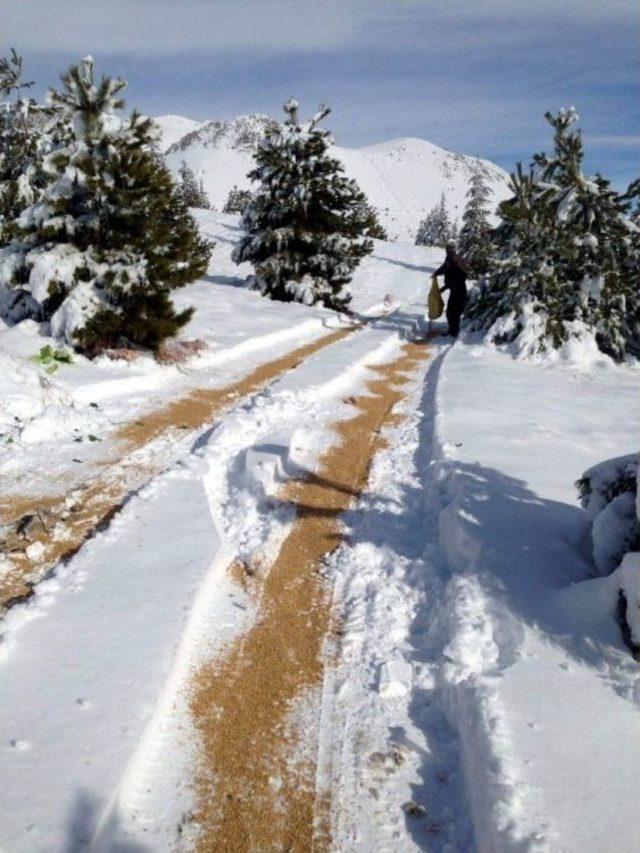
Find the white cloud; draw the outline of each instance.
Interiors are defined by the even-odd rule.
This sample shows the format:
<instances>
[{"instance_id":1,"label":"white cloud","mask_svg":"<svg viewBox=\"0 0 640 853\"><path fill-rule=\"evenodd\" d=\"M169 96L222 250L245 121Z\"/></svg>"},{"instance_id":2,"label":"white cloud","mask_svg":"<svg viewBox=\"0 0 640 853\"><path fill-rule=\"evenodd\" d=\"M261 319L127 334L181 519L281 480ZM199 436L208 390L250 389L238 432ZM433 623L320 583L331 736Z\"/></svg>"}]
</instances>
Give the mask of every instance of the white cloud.
<instances>
[{"instance_id":1,"label":"white cloud","mask_svg":"<svg viewBox=\"0 0 640 853\"><path fill-rule=\"evenodd\" d=\"M313 2L306 0L55 0L12 0L2 11L4 44L15 44L22 52L53 51L82 53L88 50L104 54L129 53L145 55L172 54L188 51L245 50L302 52L311 49L327 50L344 46L353 38L361 3L331 1Z\"/></svg>"},{"instance_id":2,"label":"white cloud","mask_svg":"<svg viewBox=\"0 0 640 853\"><path fill-rule=\"evenodd\" d=\"M596 134L586 136L586 140L590 145L605 147L614 147L633 148L640 147L640 135L626 134L614 135L616 134Z\"/></svg>"},{"instance_id":3,"label":"white cloud","mask_svg":"<svg viewBox=\"0 0 640 853\"><path fill-rule=\"evenodd\" d=\"M191 51L299 52L332 50L350 46L394 48L423 45L425 50L439 50L442 38L454 40L461 30L465 40L499 44L505 30L526 32L532 24L537 29L552 31L559 21L568 26L603 26L635 18L634 0L536 0L530 3L523 0L54 0L10 0L2 5L2 33L5 46L14 44L23 52L50 52L154 55L173 54Z\"/></svg>"}]
</instances>

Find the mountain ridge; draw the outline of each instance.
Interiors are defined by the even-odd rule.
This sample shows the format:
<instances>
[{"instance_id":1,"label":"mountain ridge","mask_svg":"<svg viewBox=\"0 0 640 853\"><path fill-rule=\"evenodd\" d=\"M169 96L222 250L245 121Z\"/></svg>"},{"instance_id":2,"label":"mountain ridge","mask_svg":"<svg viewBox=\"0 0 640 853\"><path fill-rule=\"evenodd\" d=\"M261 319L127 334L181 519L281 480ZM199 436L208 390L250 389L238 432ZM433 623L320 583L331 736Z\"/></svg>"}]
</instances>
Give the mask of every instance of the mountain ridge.
<instances>
[{"instance_id":1,"label":"mountain ridge","mask_svg":"<svg viewBox=\"0 0 640 853\"><path fill-rule=\"evenodd\" d=\"M509 194L507 173L491 161L450 151L423 139L412 137L397 137L389 140L358 148L348 148L333 144L331 154L341 161L347 175L355 179L379 213L380 219L391 239L412 242L421 219L437 204L444 192L446 206L451 218L459 223L463 214L470 177L481 172L490 190L492 211ZM247 175L253 164L252 154L266 130L278 126L275 120L264 114L245 114L231 119L202 122L164 148L166 161L175 174L184 160L202 180L205 189L214 207L221 210L232 187L251 188Z\"/></svg>"}]
</instances>

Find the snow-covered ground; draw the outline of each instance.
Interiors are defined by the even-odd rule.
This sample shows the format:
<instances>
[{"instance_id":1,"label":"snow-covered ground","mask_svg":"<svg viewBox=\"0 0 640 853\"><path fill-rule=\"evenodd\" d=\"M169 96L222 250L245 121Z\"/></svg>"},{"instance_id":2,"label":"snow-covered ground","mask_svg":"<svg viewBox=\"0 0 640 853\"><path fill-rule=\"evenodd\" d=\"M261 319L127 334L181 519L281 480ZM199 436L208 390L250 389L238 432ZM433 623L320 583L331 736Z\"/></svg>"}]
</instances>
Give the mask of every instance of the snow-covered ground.
<instances>
[{"instance_id":1,"label":"snow-covered ground","mask_svg":"<svg viewBox=\"0 0 640 853\"><path fill-rule=\"evenodd\" d=\"M640 760L640 676L615 624L616 583L593 575L585 514L578 505L573 481L599 460L637 451L640 371L630 366L525 363L474 339L433 338L425 368L409 376L399 422L387 429L387 445L374 459L367 490L345 516L347 536L328 566L342 628L336 664L328 666L322 692L318 787L331 793L334 849L344 851L539 851L590 853L637 849L635 781ZM310 357L177 449L166 469L129 500L108 526L4 618L0 665L0 847L12 853L86 849L158 851L193 848L189 821L194 743L185 689L193 668L252 623L256 604L225 572L231 559L274 554L291 521L291 509L269 502L284 478L314 467L322 450L335 440L330 424L352 415L351 399L372 375L369 366L393 360L404 341L426 330L423 313L428 271L441 261L441 252L397 243L378 243L354 279L354 307L371 321ZM182 337L204 339L209 348L183 370L143 360L130 364L76 360L50 375L27 359L48 341L29 325L0 330L4 428L12 439L0 459L7 491L47 489L41 470L69 479L102 452L115 425L192 388L216 387L339 325L332 312L270 302L239 286L241 274L228 257L238 230L235 218L201 213L201 227L218 241L208 277L181 292L179 304L197 303L198 312ZM105 442L73 441L90 430Z\"/></svg>"},{"instance_id":2,"label":"snow-covered ground","mask_svg":"<svg viewBox=\"0 0 640 853\"><path fill-rule=\"evenodd\" d=\"M236 266L229 257L238 233L237 217L201 212L198 216L203 231L216 242L208 276L176 293L177 307L198 306L194 317L182 331L181 338L202 340L208 347L202 355L181 366L160 365L147 356L130 363L102 358L93 361L74 355L72 364L60 363L53 374L31 361L47 344L55 348L56 342L42 335L39 325L30 321L9 328L0 320L0 471L2 494L56 492L64 481L86 476L88 468L112 450L108 439L115 428L189 389L221 387L246 374L251 368L344 325L330 310L273 302L242 286L250 265ZM365 260L357 274L353 307L356 312L381 313L385 297L404 301L409 293L425 291L428 251L378 242L372 257Z\"/></svg>"},{"instance_id":3,"label":"snow-covered ground","mask_svg":"<svg viewBox=\"0 0 640 853\"><path fill-rule=\"evenodd\" d=\"M615 615L617 591L604 580L588 580L594 574L585 515L576 505L575 480L598 459L637 451L640 404L637 369L610 367L585 374L560 366L549 368L515 361L482 345L457 345L447 359L440 383L438 432L441 460L437 464L439 544L451 575L444 591L440 619L445 629L443 652L451 661L440 672L447 713L459 730L465 771L477 841L482 849L510 849L518 844L544 850L598 851L633 850L637 844L632 777L640 759L640 675L620 637Z\"/></svg>"}]
</instances>

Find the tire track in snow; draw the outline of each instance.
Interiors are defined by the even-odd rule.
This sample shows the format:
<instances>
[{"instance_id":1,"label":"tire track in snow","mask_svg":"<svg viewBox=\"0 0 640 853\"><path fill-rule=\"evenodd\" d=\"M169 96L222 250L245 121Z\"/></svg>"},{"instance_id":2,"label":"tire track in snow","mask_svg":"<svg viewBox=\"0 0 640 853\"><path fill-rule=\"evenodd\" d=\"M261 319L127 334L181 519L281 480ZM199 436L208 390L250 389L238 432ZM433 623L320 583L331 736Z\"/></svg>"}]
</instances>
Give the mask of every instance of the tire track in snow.
<instances>
[{"instance_id":1,"label":"tire track in snow","mask_svg":"<svg viewBox=\"0 0 640 853\"><path fill-rule=\"evenodd\" d=\"M15 773L18 809L6 815L8 825L56 838L65 825L68 811L80 815L82 826L67 826L98 850L116 849L117 836L157 842L159 850L173 837L181 815L171 810L184 791L173 785L174 761L166 756L186 719L175 719L177 691L184 687L181 677L194 660L190 652L208 652L227 636L221 623L230 622L232 635L245 616L238 589L230 596L228 582L221 583L217 562L202 578L200 565L211 549L218 548L217 561L235 539L222 514L230 493L219 494L219 474L222 468L235 478L235 461L273 430L286 423L292 431L322 423L328 404L340 415L351 411L341 397L364 380L371 360L390 360L400 345L397 333L385 323L330 346L283 377L272 387L242 404L203 435L192 454L155 479L127 503L123 511L72 562L42 586L25 606L11 611L6 622L5 677L10 674L16 690L26 694L37 684L39 671L55 672L59 660L67 661L56 678L42 680L39 698L50 710L43 719L36 704L25 714L8 702L5 708L8 729L33 744L26 753L7 752L3 757L8 773ZM66 769L48 801L31 802L25 794L45 771L50 777L52 756L61 750ZM79 683L89 684L82 700L84 729L67 711L75 702ZM136 689L123 691L117 686L121 666L137 671ZM176 500L185 516L185 541L170 527ZM158 643L165 626L171 628L156 657L149 657L149 643ZM153 540L147 538L157 517L162 526ZM91 624L90 643L76 642ZM206 488L209 506L203 513L200 493ZM162 688L153 686L169 661ZM27 655L38 662L36 668L21 665ZM254 521L241 507L242 523L252 525ZM159 619L148 621L159 606L166 613ZM159 782L162 792L159 800L149 793ZM141 644L146 649L139 662L137 653ZM198 581L197 601L191 601ZM192 539L192 522L199 538Z\"/></svg>"},{"instance_id":2,"label":"tire track in snow","mask_svg":"<svg viewBox=\"0 0 640 853\"><path fill-rule=\"evenodd\" d=\"M329 847L327 804L319 804L315 797L316 749L312 721L319 711L315 694L322 682L323 668L322 647L331 626L330 588L322 576L323 561L341 543L342 533L339 517L366 482L370 461L383 442L379 429L392 418L391 409L402 397L407 372L413 370L426 354L424 344L406 344L400 357L375 369L381 378L366 383L371 395L356 398L357 417L334 425L341 441L322 455L317 472L287 485L282 496L297 512L293 526L261 582L257 619L226 654L198 670L190 703L201 744L196 821L201 829L197 846L203 850L288 849L302 851Z\"/></svg>"},{"instance_id":3,"label":"tire track in snow","mask_svg":"<svg viewBox=\"0 0 640 853\"><path fill-rule=\"evenodd\" d=\"M318 353L279 379L274 386L234 409L230 415L201 435L187 464L196 480L203 479L209 498L211 515L228 561L234 566L233 581L224 575L219 554L202 583L181 640L170 675L156 705L153 718L129 762L129 766L111 795L110 806L103 812L94 842L98 851L116 843L113 827L119 827L119 838L152 841L161 848L180 826L181 846L188 848L194 829L189 816L193 801L185 794L188 777L182 768L192 760L185 699L193 667L206 660L250 621L257 602L233 583L244 576L245 561L274 554L289 528L292 507L288 504L275 505L264 490L271 493L270 475L265 479L264 463L276 474L276 480L314 467L319 448L331 442L326 421L327 406L340 417L352 414L351 405L340 398L363 382L368 374L368 365L393 358L400 345L395 325L384 320ZM400 314L401 333L404 338L408 317ZM421 326L418 316L413 318L414 331ZM275 437L286 445L279 448L272 443ZM278 454L286 449L287 463ZM236 592L230 597L229 584Z\"/></svg>"},{"instance_id":4,"label":"tire track in snow","mask_svg":"<svg viewBox=\"0 0 640 853\"><path fill-rule=\"evenodd\" d=\"M443 562L437 546L437 513L439 508L433 482L435 397L441 359L436 338L431 345L435 355L425 376L420 376L399 410L402 421L388 432L388 446L375 458L366 492L345 521L350 527L349 543L339 550L330 563L335 583L335 606L342 621L332 666L328 666L323 699L318 787L332 802L331 815L334 849L362 853L374 850L387 853L424 849L432 851L467 851L472 849L470 822L464 791L457 733L448 720L440 698L437 676L440 664L440 637L432 635L432 622L443 587Z\"/></svg>"},{"instance_id":5,"label":"tire track in snow","mask_svg":"<svg viewBox=\"0 0 640 853\"><path fill-rule=\"evenodd\" d=\"M23 524L25 519L34 518L38 527L29 543L17 531L0 540L0 553L5 553L13 566L0 580L0 615L33 595L35 587L57 563L70 560L87 540L106 527L128 498L137 492L193 441L194 434L237 404L240 399L255 394L313 354L353 333L361 326L351 326L333 332L258 366L242 379L229 385L214 389L198 389L122 427L114 436L121 444L123 454L95 478L59 497L15 498L3 505L3 519ZM37 513L46 511L46 525L38 524Z\"/></svg>"}]
</instances>

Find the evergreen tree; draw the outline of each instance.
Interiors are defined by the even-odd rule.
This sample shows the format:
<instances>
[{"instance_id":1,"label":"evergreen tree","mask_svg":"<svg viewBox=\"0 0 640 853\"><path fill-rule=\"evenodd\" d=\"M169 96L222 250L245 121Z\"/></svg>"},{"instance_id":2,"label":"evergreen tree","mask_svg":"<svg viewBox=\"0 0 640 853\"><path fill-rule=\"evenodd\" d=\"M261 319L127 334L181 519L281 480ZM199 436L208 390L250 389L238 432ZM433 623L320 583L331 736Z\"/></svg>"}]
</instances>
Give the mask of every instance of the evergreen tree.
<instances>
[{"instance_id":1,"label":"evergreen tree","mask_svg":"<svg viewBox=\"0 0 640 853\"><path fill-rule=\"evenodd\" d=\"M123 344L155 348L165 338L172 335L191 317L191 309L177 313L170 299L170 291L191 281L206 270L211 246L200 238L184 201L154 149L155 132L152 123L135 113L125 122L114 114L124 105L119 96L126 83L105 76L98 84L94 79L93 60L89 57L63 75L63 90L50 92L50 101L62 113L70 130L69 138L44 155L41 166L49 181L36 201L19 214L12 243L1 251L0 269L7 285L25 289L40 304L44 318L51 318L51 332L91 355L106 347Z\"/></svg>"},{"instance_id":2,"label":"evergreen tree","mask_svg":"<svg viewBox=\"0 0 640 853\"><path fill-rule=\"evenodd\" d=\"M467 193L467 203L462 218L462 226L458 239L458 250L465 260L471 276L476 279L487 271L488 260L490 252L490 227L488 219L487 203L491 195L481 173L476 173L471 176L469 189Z\"/></svg>"},{"instance_id":3,"label":"evergreen tree","mask_svg":"<svg viewBox=\"0 0 640 853\"><path fill-rule=\"evenodd\" d=\"M417 245L422 245L444 247L449 243L454 241L458 230L451 223L446 207L444 192L439 203L439 204L432 209L420 223L417 233L415 243Z\"/></svg>"},{"instance_id":4,"label":"evergreen tree","mask_svg":"<svg viewBox=\"0 0 640 853\"><path fill-rule=\"evenodd\" d=\"M252 196L251 191L246 189L240 189L235 185L230 191L226 202L223 209L223 212L229 214L243 214L247 206L251 202Z\"/></svg>"},{"instance_id":5,"label":"evergreen tree","mask_svg":"<svg viewBox=\"0 0 640 853\"><path fill-rule=\"evenodd\" d=\"M10 236L10 224L27 204L34 201L37 183L35 165L39 151L39 136L36 124L36 115L39 108L33 99L22 97L23 90L30 88L34 82L24 82L22 77L23 59L13 50L8 58L0 58L0 243L6 243Z\"/></svg>"},{"instance_id":6,"label":"evergreen tree","mask_svg":"<svg viewBox=\"0 0 640 853\"><path fill-rule=\"evenodd\" d=\"M622 199L631 203L632 209L630 215L631 220L637 225L640 225L640 179L637 179L630 184L627 190L622 197Z\"/></svg>"},{"instance_id":7,"label":"evergreen tree","mask_svg":"<svg viewBox=\"0 0 640 853\"><path fill-rule=\"evenodd\" d=\"M330 112L323 106L310 122L301 123L298 118L298 103L291 99L284 106L286 120L281 127L268 130L255 155L255 167L248 177L260 185L243 213L242 223L245 233L232 256L237 263L248 261L254 265L257 286L272 298L287 301L298 301L310 304L318 302L335 309L345 308L351 297L346 285L361 258L372 250L372 242L364 237L363 223L357 211L364 198L354 181L347 179L339 162L327 154L331 138L329 132L320 127L320 123Z\"/></svg>"},{"instance_id":8,"label":"evergreen tree","mask_svg":"<svg viewBox=\"0 0 640 853\"><path fill-rule=\"evenodd\" d=\"M211 205L203 186L202 179L198 182L193 171L187 164L183 159L179 171L180 184L179 188L185 203L188 207L192 207L204 209L211 209Z\"/></svg>"},{"instance_id":9,"label":"evergreen tree","mask_svg":"<svg viewBox=\"0 0 640 853\"><path fill-rule=\"evenodd\" d=\"M380 222L377 209L369 203L365 196L362 201L357 207L357 215L362 219L362 232L367 238L382 240L388 240L388 236L386 231Z\"/></svg>"},{"instance_id":10,"label":"evergreen tree","mask_svg":"<svg viewBox=\"0 0 640 853\"><path fill-rule=\"evenodd\" d=\"M535 155L528 176L519 166L512 178L513 197L498 208L503 221L495 233L496 248L488 281L466 311L475 326L489 331L489 337L499 342L516 341L521 352L531 354L560 346L570 338L595 338L599 348L619 361L627 355L640 356L639 231L628 217L630 202L610 189L609 183L599 175L589 179L582 173L583 147L575 110L545 116L554 129L554 153Z\"/></svg>"}]
</instances>

